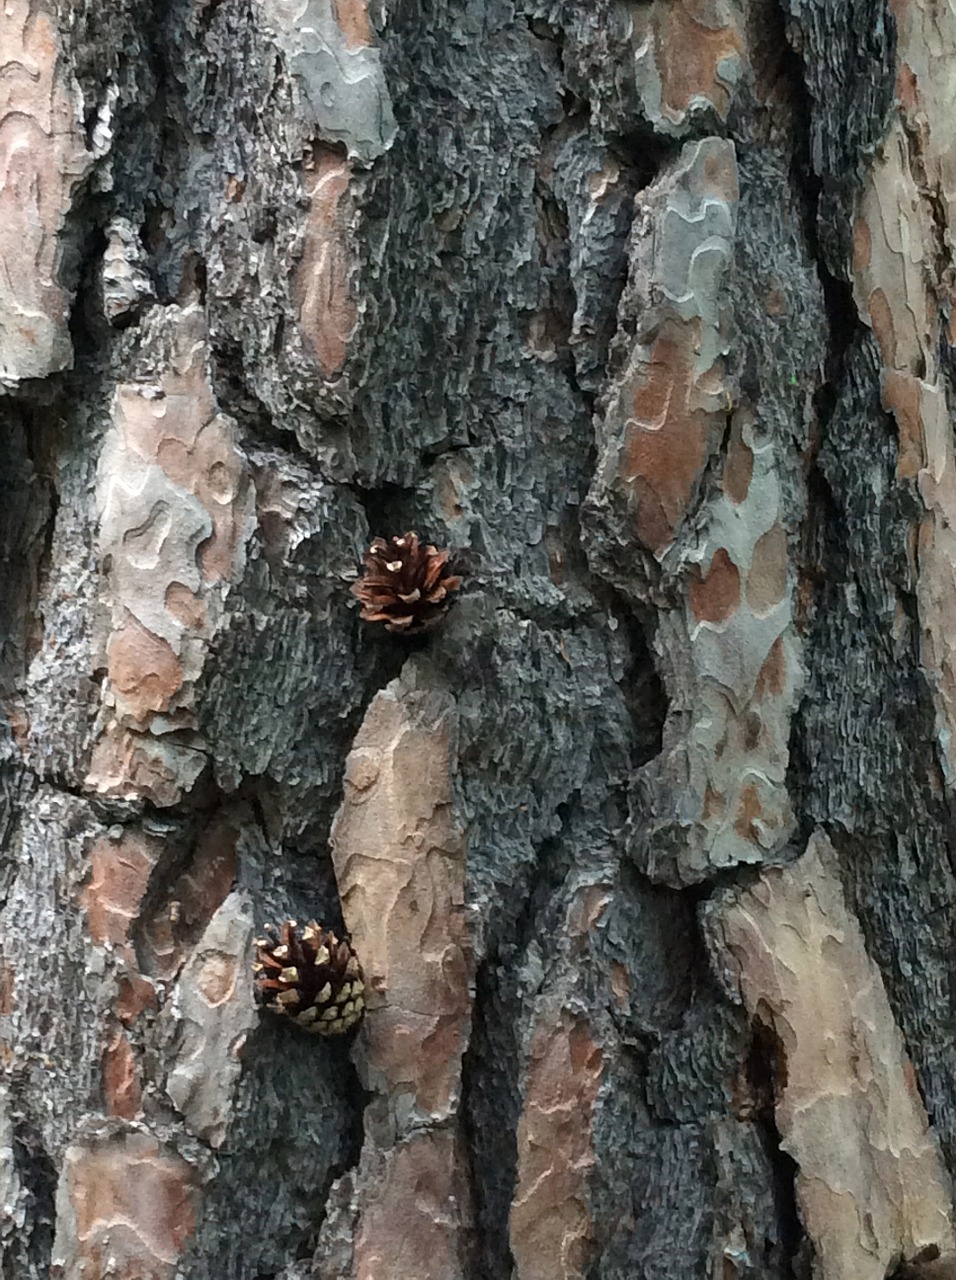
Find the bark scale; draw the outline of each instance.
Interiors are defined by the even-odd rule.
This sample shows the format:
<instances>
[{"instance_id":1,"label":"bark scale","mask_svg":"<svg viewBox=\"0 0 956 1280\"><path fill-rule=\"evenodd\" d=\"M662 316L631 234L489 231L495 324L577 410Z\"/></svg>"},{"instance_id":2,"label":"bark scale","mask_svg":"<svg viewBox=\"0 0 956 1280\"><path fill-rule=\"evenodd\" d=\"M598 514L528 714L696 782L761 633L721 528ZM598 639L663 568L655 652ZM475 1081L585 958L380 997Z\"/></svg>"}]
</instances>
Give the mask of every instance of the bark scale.
<instances>
[{"instance_id":1,"label":"bark scale","mask_svg":"<svg viewBox=\"0 0 956 1280\"><path fill-rule=\"evenodd\" d=\"M956 460L952 443L955 10L932 0L389 0L9 0L0 16L0 211L0 487L0 1268L9 1280L505 1280L863 1280L956 1274L951 1175L956 1157L951 931L956 720ZM354 1042L312 1039L256 1012L249 963L257 925L290 917L348 928L364 961L369 1014ZM408 530L455 550L466 585L442 625L412 641L360 626L349 587L369 538Z\"/></svg>"}]
</instances>

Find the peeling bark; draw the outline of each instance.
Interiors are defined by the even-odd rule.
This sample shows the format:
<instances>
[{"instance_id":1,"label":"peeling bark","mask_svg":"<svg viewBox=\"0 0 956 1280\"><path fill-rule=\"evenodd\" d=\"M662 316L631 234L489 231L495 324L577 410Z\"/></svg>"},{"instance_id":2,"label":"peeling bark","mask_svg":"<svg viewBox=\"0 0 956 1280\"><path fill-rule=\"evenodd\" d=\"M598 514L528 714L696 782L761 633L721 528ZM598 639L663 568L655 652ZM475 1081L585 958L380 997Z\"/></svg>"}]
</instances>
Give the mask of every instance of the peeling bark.
<instances>
[{"instance_id":1,"label":"peeling bark","mask_svg":"<svg viewBox=\"0 0 956 1280\"><path fill-rule=\"evenodd\" d=\"M951 848L956 700L953 267L953 9L921 0L480 0L444 7L406 0L9 0L1 16L0 359L0 1275L18 1280L508 1280L880 1280L949 1275L955 1254L951 1176L956 1167ZM294 919L348 931L365 968L367 1016L348 1036L310 1037L254 1005L250 942L265 923ZM409 639L361 623L351 590L370 539L410 530L452 551L462 587L441 623Z\"/></svg>"},{"instance_id":2,"label":"peeling bark","mask_svg":"<svg viewBox=\"0 0 956 1280\"><path fill-rule=\"evenodd\" d=\"M433 1271L453 1279L467 1276L465 1234L470 1225L470 1196L461 1165L463 1145L458 1123L462 1060L470 1029L470 948L464 916L465 844L452 812L452 754L456 744L454 702L422 682L406 667L402 677L375 696L346 761L344 801L332 829L333 860L345 924L363 961L368 1013L355 1064L371 1098L365 1113L365 1140L358 1168L348 1175L355 1237L353 1266L345 1273L359 1280L386 1280L396 1268L409 1274ZM321 1246L316 1259L320 1275L324 1269Z\"/></svg>"},{"instance_id":3,"label":"peeling bark","mask_svg":"<svg viewBox=\"0 0 956 1280\"><path fill-rule=\"evenodd\" d=\"M534 1030L525 1085L524 1106L518 1128L518 1175L509 1226L516 1275L524 1280L542 1280L548 1275L566 1280L584 1276L593 1248L593 1231L588 1204L587 1183L594 1161L591 1133L592 1117L602 1074L602 1049L591 1039L587 1025L553 1008L544 1011Z\"/></svg>"},{"instance_id":4,"label":"peeling bark","mask_svg":"<svg viewBox=\"0 0 956 1280\"><path fill-rule=\"evenodd\" d=\"M76 193L92 164L81 125L78 89L61 49L52 6L31 4L28 0L13 0L5 5L0 32L0 61L4 69L0 101L0 207L2 211L0 311L0 381L8 390L29 379L45 377L72 365L72 349L68 326L72 290L67 280L65 227Z\"/></svg>"},{"instance_id":5,"label":"peeling bark","mask_svg":"<svg viewBox=\"0 0 956 1280\"><path fill-rule=\"evenodd\" d=\"M823 835L815 834L804 854L786 868L766 871L751 889L729 892L715 903L708 920L718 939L718 963L732 971L749 1015L767 1028L776 1046L776 1074L780 1085L774 1110L783 1148L797 1164L796 1199L813 1248L817 1273L835 1279L885 1277L901 1259L950 1251L954 1242L949 1183L878 970L866 953L859 925L846 909L833 848Z\"/></svg>"}]
</instances>

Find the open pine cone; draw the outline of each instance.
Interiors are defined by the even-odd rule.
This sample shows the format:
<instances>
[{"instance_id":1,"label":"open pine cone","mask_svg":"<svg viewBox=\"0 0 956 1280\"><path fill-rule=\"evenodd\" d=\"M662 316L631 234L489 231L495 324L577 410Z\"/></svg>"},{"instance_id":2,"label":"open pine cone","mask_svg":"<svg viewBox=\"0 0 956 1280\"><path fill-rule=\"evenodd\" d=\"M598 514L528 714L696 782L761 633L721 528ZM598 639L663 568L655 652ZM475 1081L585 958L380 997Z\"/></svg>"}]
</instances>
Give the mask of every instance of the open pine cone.
<instances>
[{"instance_id":1,"label":"open pine cone","mask_svg":"<svg viewBox=\"0 0 956 1280\"><path fill-rule=\"evenodd\" d=\"M352 586L352 592L362 604L361 618L369 622L384 622L388 631L407 633L421 631L447 609L449 594L461 585L461 577L450 574L447 565L449 550L439 550L433 545L422 545L414 531L388 539L375 538L363 558L365 567L364 578Z\"/></svg>"},{"instance_id":2,"label":"open pine cone","mask_svg":"<svg viewBox=\"0 0 956 1280\"><path fill-rule=\"evenodd\" d=\"M342 1034L361 1019L365 1010L363 977L361 967L348 938L339 939L333 931L324 929L313 920L300 928L295 921L287 921L278 929L271 925L265 925L265 936L255 939L256 959L253 965L257 999L270 1011L289 1018L309 1032L324 1035Z\"/></svg>"}]
</instances>

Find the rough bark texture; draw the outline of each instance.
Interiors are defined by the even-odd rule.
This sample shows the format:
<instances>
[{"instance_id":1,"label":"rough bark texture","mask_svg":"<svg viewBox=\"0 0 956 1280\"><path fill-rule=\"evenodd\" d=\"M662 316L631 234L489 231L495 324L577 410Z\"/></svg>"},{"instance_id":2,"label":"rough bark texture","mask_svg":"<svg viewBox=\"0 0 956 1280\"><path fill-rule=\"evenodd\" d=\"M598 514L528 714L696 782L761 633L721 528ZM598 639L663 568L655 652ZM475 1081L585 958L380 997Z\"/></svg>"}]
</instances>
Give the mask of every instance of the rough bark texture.
<instances>
[{"instance_id":1,"label":"rough bark texture","mask_svg":"<svg viewBox=\"0 0 956 1280\"><path fill-rule=\"evenodd\" d=\"M0 1273L9 1280L875 1280L956 1275L951 1173L956 1167L956 1025L952 1016L956 722L956 323L954 315L956 13L951 0L7 0L0 16ZM321 1040L257 1011L250 942L264 922L290 918L347 928L364 963L368 1014L357 1035ZM361 624L350 589L369 539L411 530L454 553L465 583L443 623L411 639Z\"/></svg>"}]
</instances>

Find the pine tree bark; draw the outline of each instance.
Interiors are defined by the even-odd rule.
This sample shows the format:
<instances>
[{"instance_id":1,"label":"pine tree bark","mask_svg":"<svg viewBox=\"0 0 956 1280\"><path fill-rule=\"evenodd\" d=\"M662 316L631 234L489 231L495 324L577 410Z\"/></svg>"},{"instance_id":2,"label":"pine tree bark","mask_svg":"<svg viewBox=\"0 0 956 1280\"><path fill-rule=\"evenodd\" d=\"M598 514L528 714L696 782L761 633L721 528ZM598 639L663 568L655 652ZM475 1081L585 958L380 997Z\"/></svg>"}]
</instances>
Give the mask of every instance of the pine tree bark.
<instances>
[{"instance_id":1,"label":"pine tree bark","mask_svg":"<svg viewBox=\"0 0 956 1280\"><path fill-rule=\"evenodd\" d=\"M956 763L956 462L953 436L956 8L928 0L8 0L0 17L0 594L0 1271L12 1280L855 1280L956 1276L951 1170L956 1162L952 929ZM267 921L314 919L349 934L363 964L368 1013L356 1034L314 1037L255 1005L251 942ZM351 588L370 538L411 531L453 552L464 585L441 623L409 637L360 621Z\"/></svg>"}]
</instances>

